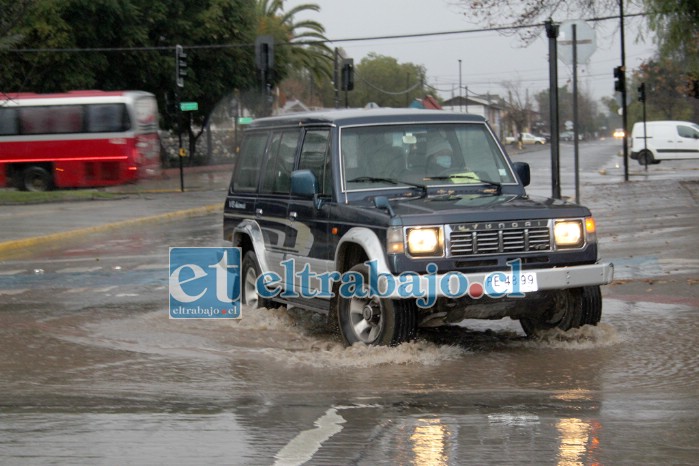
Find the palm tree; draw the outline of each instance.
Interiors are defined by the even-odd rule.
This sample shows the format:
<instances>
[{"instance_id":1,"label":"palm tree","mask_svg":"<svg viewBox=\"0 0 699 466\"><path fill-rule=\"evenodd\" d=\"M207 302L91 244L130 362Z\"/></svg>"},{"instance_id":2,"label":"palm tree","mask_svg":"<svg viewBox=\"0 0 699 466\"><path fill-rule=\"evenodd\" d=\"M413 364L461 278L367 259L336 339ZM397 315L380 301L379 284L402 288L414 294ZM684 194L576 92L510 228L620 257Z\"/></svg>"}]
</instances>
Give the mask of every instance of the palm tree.
<instances>
[{"instance_id":1,"label":"palm tree","mask_svg":"<svg viewBox=\"0 0 699 466\"><path fill-rule=\"evenodd\" d=\"M332 78L332 50L326 45L327 39L324 35L324 27L318 22L311 20L304 20L296 21L295 16L301 12L310 11L320 11L320 6L311 3L298 5L284 12L284 0L257 0L257 14L258 22L257 35L269 35L273 37L275 42L275 62L273 83L277 83L284 79L292 71L309 72L316 80L325 77Z\"/></svg>"}]
</instances>

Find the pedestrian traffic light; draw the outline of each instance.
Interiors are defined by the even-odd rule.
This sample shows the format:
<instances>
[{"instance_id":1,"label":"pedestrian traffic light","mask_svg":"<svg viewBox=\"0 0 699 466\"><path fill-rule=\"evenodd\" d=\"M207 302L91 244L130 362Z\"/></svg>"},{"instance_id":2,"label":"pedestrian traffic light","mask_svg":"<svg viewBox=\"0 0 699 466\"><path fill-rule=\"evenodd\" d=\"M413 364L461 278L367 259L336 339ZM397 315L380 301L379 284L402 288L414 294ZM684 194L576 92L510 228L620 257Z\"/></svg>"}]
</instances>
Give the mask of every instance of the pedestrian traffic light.
<instances>
[{"instance_id":1,"label":"pedestrian traffic light","mask_svg":"<svg viewBox=\"0 0 699 466\"><path fill-rule=\"evenodd\" d=\"M645 87L645 83L641 83L638 87L638 100L641 102L645 102L646 98Z\"/></svg>"},{"instance_id":2,"label":"pedestrian traffic light","mask_svg":"<svg viewBox=\"0 0 699 466\"><path fill-rule=\"evenodd\" d=\"M619 92L623 92L625 88L625 81L624 70L622 66L618 66L614 68L614 79L615 77L614 87L615 91Z\"/></svg>"},{"instance_id":3,"label":"pedestrian traffic light","mask_svg":"<svg viewBox=\"0 0 699 466\"><path fill-rule=\"evenodd\" d=\"M184 86L184 79L187 75L187 67L188 67L186 59L187 57L182 46L180 45L176 45L176 83L178 87L183 88Z\"/></svg>"},{"instance_id":4,"label":"pedestrian traffic light","mask_svg":"<svg viewBox=\"0 0 699 466\"><path fill-rule=\"evenodd\" d=\"M343 59L341 75L341 90L345 91L349 91L353 90L354 86L354 79L353 72L354 74L353 65L353 59Z\"/></svg>"}]
</instances>

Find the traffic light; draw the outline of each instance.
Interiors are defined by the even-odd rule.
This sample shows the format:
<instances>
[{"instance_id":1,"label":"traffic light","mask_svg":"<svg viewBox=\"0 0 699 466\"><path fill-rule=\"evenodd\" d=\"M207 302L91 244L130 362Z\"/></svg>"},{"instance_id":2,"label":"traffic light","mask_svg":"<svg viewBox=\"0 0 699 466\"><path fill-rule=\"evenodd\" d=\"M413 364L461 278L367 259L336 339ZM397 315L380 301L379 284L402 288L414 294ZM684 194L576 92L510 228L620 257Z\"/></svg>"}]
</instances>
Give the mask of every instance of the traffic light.
<instances>
[{"instance_id":1,"label":"traffic light","mask_svg":"<svg viewBox=\"0 0 699 466\"><path fill-rule=\"evenodd\" d=\"M638 100L641 102L645 102L646 98L645 87L645 83L641 83L638 87Z\"/></svg>"},{"instance_id":2,"label":"traffic light","mask_svg":"<svg viewBox=\"0 0 699 466\"><path fill-rule=\"evenodd\" d=\"M353 59L343 59L341 74L341 90L345 91L349 91L353 90L354 86L354 78Z\"/></svg>"},{"instance_id":3,"label":"traffic light","mask_svg":"<svg viewBox=\"0 0 699 466\"><path fill-rule=\"evenodd\" d=\"M266 72L272 69L274 65L274 38L269 35L265 35L261 36L257 36L255 46L256 64L258 69Z\"/></svg>"},{"instance_id":4,"label":"traffic light","mask_svg":"<svg viewBox=\"0 0 699 466\"><path fill-rule=\"evenodd\" d=\"M614 87L615 91L619 92L623 92L625 88L625 81L624 70L622 66L618 66L614 68L614 76L615 80L614 83Z\"/></svg>"},{"instance_id":5,"label":"traffic light","mask_svg":"<svg viewBox=\"0 0 699 466\"><path fill-rule=\"evenodd\" d=\"M184 86L184 79L187 75L187 67L188 67L186 59L187 57L182 46L180 45L176 45L176 83L178 87L183 88Z\"/></svg>"},{"instance_id":6,"label":"traffic light","mask_svg":"<svg viewBox=\"0 0 699 466\"><path fill-rule=\"evenodd\" d=\"M699 99L699 80L692 80L692 96L695 98Z\"/></svg>"}]
</instances>

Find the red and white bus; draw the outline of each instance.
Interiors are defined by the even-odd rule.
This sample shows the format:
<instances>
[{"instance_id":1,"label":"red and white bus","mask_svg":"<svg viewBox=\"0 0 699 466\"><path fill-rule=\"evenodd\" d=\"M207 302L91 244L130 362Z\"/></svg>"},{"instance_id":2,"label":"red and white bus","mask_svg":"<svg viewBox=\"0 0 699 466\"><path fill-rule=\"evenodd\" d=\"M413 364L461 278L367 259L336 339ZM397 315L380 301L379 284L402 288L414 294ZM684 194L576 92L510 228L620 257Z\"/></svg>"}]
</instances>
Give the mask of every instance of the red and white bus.
<instances>
[{"instance_id":1,"label":"red and white bus","mask_svg":"<svg viewBox=\"0 0 699 466\"><path fill-rule=\"evenodd\" d=\"M74 91L60 94L0 94L0 186L14 186L21 190L41 191L56 188L98 187L130 183L142 178L158 174L160 169L157 103L153 94L140 91Z\"/></svg>"}]
</instances>

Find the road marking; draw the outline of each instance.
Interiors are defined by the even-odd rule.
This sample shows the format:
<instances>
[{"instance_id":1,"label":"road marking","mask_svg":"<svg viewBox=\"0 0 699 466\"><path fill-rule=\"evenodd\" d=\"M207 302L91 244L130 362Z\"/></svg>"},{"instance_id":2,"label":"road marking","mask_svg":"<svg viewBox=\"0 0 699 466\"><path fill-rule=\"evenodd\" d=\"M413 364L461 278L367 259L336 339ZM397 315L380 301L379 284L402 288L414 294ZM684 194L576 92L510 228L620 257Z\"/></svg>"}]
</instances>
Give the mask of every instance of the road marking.
<instances>
[{"instance_id":1,"label":"road marking","mask_svg":"<svg viewBox=\"0 0 699 466\"><path fill-rule=\"evenodd\" d=\"M169 266L168 264L145 264L137 266L133 269L135 270L166 270L170 267Z\"/></svg>"},{"instance_id":2,"label":"road marking","mask_svg":"<svg viewBox=\"0 0 699 466\"><path fill-rule=\"evenodd\" d=\"M312 459L313 455L320 449L322 443L341 431L346 420L337 413L337 409L333 407L327 410L324 415L314 422L315 428L307 430L301 432L278 452L275 456L275 466L300 465Z\"/></svg>"},{"instance_id":3,"label":"road marking","mask_svg":"<svg viewBox=\"0 0 699 466\"><path fill-rule=\"evenodd\" d=\"M103 267L101 266L93 266L91 267L70 267L57 270L56 273L89 273L97 271L103 269Z\"/></svg>"},{"instance_id":4,"label":"road marking","mask_svg":"<svg viewBox=\"0 0 699 466\"><path fill-rule=\"evenodd\" d=\"M24 273L28 270L25 269L18 269L14 270L0 271L0 276L8 276L15 275L19 274Z\"/></svg>"},{"instance_id":5,"label":"road marking","mask_svg":"<svg viewBox=\"0 0 699 466\"><path fill-rule=\"evenodd\" d=\"M0 290L0 295L10 296L11 295L18 295L31 290L28 289L16 289L12 290Z\"/></svg>"}]
</instances>

